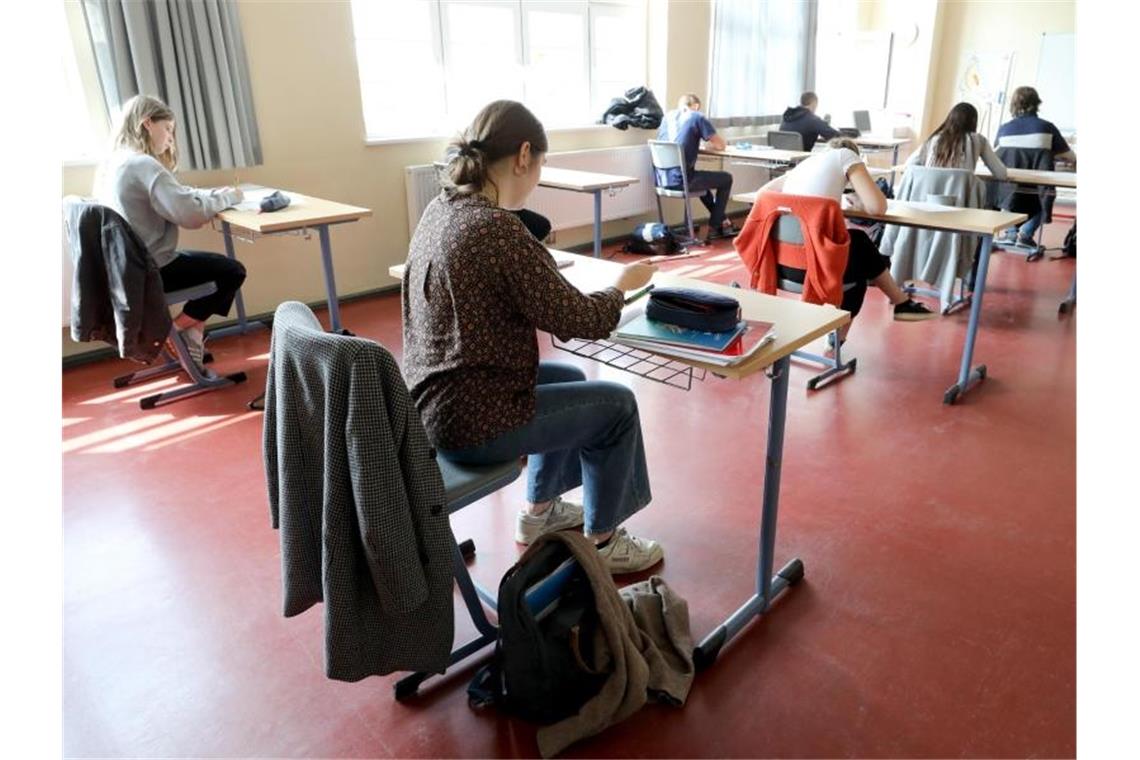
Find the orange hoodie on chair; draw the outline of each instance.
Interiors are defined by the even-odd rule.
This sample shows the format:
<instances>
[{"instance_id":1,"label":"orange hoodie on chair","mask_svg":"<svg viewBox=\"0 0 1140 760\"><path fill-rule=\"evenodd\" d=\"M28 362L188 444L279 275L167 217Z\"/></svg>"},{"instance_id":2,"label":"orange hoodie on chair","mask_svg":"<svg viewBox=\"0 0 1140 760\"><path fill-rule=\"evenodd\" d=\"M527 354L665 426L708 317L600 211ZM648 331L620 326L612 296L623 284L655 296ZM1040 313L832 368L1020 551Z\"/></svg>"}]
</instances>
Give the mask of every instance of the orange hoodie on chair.
<instances>
[{"instance_id":1,"label":"orange hoodie on chair","mask_svg":"<svg viewBox=\"0 0 1140 760\"><path fill-rule=\"evenodd\" d=\"M849 255L850 239L839 203L831 198L764 192L759 194L741 232L734 240L734 247L751 273L751 288L773 295L777 292L777 264L806 271L801 300L816 304L840 305L843 293L843 276ZM804 244L799 245L778 241L774 235L775 225L780 215L789 213L797 218L804 233Z\"/></svg>"}]
</instances>

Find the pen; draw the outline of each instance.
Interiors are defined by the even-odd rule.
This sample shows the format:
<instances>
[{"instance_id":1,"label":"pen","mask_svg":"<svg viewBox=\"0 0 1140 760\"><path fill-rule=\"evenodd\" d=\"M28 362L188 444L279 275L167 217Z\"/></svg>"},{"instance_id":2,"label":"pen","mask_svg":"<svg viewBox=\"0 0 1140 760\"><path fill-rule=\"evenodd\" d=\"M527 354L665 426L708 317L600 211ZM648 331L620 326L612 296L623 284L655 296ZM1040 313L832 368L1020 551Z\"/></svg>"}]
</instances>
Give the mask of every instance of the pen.
<instances>
[{"instance_id":1,"label":"pen","mask_svg":"<svg viewBox=\"0 0 1140 760\"><path fill-rule=\"evenodd\" d=\"M624 304L628 305L636 301L654 289L655 285L652 283L632 295L625 298Z\"/></svg>"}]
</instances>

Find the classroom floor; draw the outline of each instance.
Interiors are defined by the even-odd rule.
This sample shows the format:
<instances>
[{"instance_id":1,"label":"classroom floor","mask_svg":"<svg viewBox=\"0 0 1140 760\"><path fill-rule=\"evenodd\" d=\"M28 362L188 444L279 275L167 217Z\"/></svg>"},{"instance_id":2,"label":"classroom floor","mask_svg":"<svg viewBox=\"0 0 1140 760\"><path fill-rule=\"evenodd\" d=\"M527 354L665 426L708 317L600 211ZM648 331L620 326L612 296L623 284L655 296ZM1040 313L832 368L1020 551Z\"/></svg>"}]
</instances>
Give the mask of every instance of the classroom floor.
<instances>
[{"instance_id":1,"label":"classroom floor","mask_svg":"<svg viewBox=\"0 0 1140 760\"><path fill-rule=\"evenodd\" d=\"M1075 453L1076 315L1057 316L1076 263L994 254L975 359L989 365L990 377L954 408L940 402L956 375L966 326L965 312L924 323L893 323L885 299L873 288L846 347L859 361L857 374L814 394L804 388L810 369L792 365L776 564L798 555L806 565L805 581L779 600L771 615L747 628L696 681L685 708L649 705L631 719L567 750L565 757L1068 757L1075 756ZM63 380L65 574L64 751L67 756L479 757L536 755L532 725L468 708L465 690L472 666L429 682L411 704L392 700L393 675L348 685L323 678L322 610L282 618L278 537L270 527L261 457L261 415L244 408L264 383L268 331L212 343L218 369L249 371L249 383L142 413L135 400L153 387L115 391L109 383L127 364L109 360L64 372ZM637 390L655 500L629 523L632 532L660 539L667 555L657 572L689 602L695 639L726 617L753 589L769 383L759 376L740 382L709 378L686 393L544 348L546 357L579 362L591 377L619 379ZM475 577L491 587L517 556L512 525L522 481L456 516L455 533L478 543ZM400 352L399 297L397 293L344 305L343 324ZM672 260L665 267L719 281L745 278L728 242L699 259ZM1068 223L1047 229L1046 242L1058 246ZM471 629L459 611L457 635Z\"/></svg>"}]
</instances>

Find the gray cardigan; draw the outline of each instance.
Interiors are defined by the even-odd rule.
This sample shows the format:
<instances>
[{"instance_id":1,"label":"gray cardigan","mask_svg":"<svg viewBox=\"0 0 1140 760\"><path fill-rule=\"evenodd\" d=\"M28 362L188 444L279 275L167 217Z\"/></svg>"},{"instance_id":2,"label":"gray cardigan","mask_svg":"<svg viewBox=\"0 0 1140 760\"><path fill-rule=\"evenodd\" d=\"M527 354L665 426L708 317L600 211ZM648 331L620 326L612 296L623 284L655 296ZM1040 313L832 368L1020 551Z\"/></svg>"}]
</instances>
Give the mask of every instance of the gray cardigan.
<instances>
[{"instance_id":1,"label":"gray cardigan","mask_svg":"<svg viewBox=\"0 0 1140 760\"><path fill-rule=\"evenodd\" d=\"M448 664L453 635L451 535L442 477L398 367L391 354L370 340L325 333L307 305L287 301L275 311L267 381L263 441L272 525L280 530L285 617L296 615L324 601L326 675L332 679L351 681L401 670L441 673Z\"/></svg>"},{"instance_id":2,"label":"gray cardigan","mask_svg":"<svg viewBox=\"0 0 1140 760\"><path fill-rule=\"evenodd\" d=\"M940 299L943 310L953 302L952 290L955 278L967 277L972 266L978 238L973 235L886 225L880 248L881 252L891 258L891 274L897 282L916 280L928 283L940 292ZM971 208L984 208L986 187L971 170L923 167L909 164L903 178L895 190L896 199Z\"/></svg>"}]
</instances>

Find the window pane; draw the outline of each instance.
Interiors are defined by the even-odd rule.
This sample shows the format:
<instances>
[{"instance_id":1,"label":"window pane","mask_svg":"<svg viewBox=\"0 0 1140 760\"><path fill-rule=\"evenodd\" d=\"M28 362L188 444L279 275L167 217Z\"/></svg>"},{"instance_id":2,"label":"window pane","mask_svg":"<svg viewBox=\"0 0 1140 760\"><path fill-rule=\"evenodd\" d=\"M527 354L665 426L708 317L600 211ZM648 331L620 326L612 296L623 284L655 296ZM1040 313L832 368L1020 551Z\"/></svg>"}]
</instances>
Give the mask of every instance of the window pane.
<instances>
[{"instance_id":1,"label":"window pane","mask_svg":"<svg viewBox=\"0 0 1140 760\"><path fill-rule=\"evenodd\" d=\"M518 4L514 3L445 2L443 6L444 18L444 57L447 73L448 116L452 123L452 130L464 127L485 104L497 99L524 100L522 74L518 61Z\"/></svg>"},{"instance_id":2,"label":"window pane","mask_svg":"<svg viewBox=\"0 0 1140 760\"><path fill-rule=\"evenodd\" d=\"M600 5L591 7L592 31L592 110L600 115L612 99L620 96L628 89L646 84L645 18L640 6L626 7L621 6Z\"/></svg>"},{"instance_id":3,"label":"window pane","mask_svg":"<svg viewBox=\"0 0 1140 760\"><path fill-rule=\"evenodd\" d=\"M434 42L437 19L435 4L426 0L413 0L406 2L375 2L371 0L353 0L352 7L356 52L361 88L362 108L367 136L375 138L424 136L442 133L445 123L444 78L443 69L435 54Z\"/></svg>"},{"instance_id":4,"label":"window pane","mask_svg":"<svg viewBox=\"0 0 1140 760\"><path fill-rule=\"evenodd\" d=\"M526 41L529 55L526 73L525 102L548 127L586 124L597 117L590 113L588 95L586 25L586 5L558 10L543 9L539 4L538 9L526 11Z\"/></svg>"}]
</instances>

